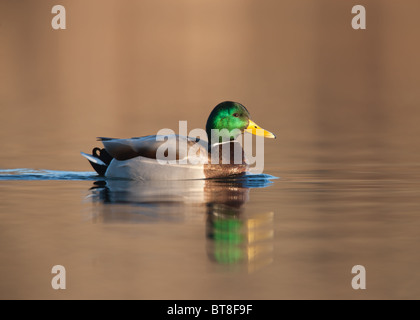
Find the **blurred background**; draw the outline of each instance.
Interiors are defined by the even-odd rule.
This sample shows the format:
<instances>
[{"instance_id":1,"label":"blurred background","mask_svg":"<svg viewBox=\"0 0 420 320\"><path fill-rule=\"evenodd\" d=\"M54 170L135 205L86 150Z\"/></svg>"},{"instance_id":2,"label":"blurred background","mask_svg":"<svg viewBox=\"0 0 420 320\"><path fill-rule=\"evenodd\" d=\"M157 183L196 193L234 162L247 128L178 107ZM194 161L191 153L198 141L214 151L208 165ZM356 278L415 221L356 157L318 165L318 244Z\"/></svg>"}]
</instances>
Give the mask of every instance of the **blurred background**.
<instances>
[{"instance_id":1,"label":"blurred background","mask_svg":"<svg viewBox=\"0 0 420 320\"><path fill-rule=\"evenodd\" d=\"M128 0L123 2L107 0L64 0L59 3L67 9L67 30L53 30L51 26L53 1L1 0L0 5L0 141L3 151L0 158L0 168L32 167L65 170L86 170L90 168L78 151L90 151L97 136L130 137L156 133L160 128L178 129L178 120L188 120L189 128L204 127L208 114L215 105L224 100L236 100L247 106L256 122L276 133L279 138L275 143L267 143L268 151L278 154L277 164L306 159L313 162L315 154L301 148L293 148L297 143L308 142L307 149L316 143L325 147L333 138L339 151L320 162L344 156L350 145L358 144L365 158L381 158L374 150L380 144L387 144L390 160L419 160L418 138L420 131L418 124L420 92L417 88L420 81L419 2L407 0L396 2L391 0L347 2L330 0L265 1L245 0L176 0ZM351 29L352 5L364 4L367 11L367 31Z\"/></svg>"},{"instance_id":2,"label":"blurred background","mask_svg":"<svg viewBox=\"0 0 420 320\"><path fill-rule=\"evenodd\" d=\"M154 134L164 127L178 131L178 120L187 120L189 129L204 127L211 109L223 100L235 100L246 105L254 121L278 137L265 143L265 173L282 178L253 191L247 186L206 186L203 198L229 195L212 206L204 201L199 208L167 205L157 211L147 196L136 200L147 204L147 211L136 203L127 206L126 199L112 203L114 194L109 185L101 189L98 203L87 202L98 186L90 181L0 181L0 298L133 298L156 299L419 298L419 244L420 112L420 1L368 0L348 1L326 0L38 0L0 0L0 169L22 168L79 171L93 170L79 152L88 152L97 145L96 136L129 137ZM225 239L249 239L261 231L247 228L261 221L269 237L263 244L267 262L264 267L236 270L217 263L243 257L254 258L254 246L225 247ZM51 265L62 263L72 274L68 290L60 293L51 290ZM368 267L368 291L359 293L350 288L352 266L358 264ZM367 30L352 30L352 6L365 5L367 12ZM51 8L58 3L66 8L67 30L53 30ZM243 198L240 208L224 208L224 204ZM178 187L182 199L192 192L190 187ZM228 225L246 234L224 234ZM228 215L219 222L218 212ZM251 275L242 270L257 269ZM153 197L163 198L159 190Z\"/></svg>"}]
</instances>

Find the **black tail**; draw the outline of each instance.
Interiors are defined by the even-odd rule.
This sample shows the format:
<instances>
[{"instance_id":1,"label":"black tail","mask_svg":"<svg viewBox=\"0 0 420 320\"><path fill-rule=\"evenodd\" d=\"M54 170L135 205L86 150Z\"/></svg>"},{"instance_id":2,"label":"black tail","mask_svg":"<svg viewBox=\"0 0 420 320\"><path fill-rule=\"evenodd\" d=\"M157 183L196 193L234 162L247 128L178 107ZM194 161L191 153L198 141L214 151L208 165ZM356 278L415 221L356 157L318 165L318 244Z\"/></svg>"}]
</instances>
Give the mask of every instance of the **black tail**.
<instances>
[{"instance_id":1,"label":"black tail","mask_svg":"<svg viewBox=\"0 0 420 320\"><path fill-rule=\"evenodd\" d=\"M88 159L89 162L97 173L101 176L104 176L108 167L111 162L113 158L112 157L105 149L101 149L96 147L92 151L92 155L87 154L85 153L81 153L84 157Z\"/></svg>"}]
</instances>

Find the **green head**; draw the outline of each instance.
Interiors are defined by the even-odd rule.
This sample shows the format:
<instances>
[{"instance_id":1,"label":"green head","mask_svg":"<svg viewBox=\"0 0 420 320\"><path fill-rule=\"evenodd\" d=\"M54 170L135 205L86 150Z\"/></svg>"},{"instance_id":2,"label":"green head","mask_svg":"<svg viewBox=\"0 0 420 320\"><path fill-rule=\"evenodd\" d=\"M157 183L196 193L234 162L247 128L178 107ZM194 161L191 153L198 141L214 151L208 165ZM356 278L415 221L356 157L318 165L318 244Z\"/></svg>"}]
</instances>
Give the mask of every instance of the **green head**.
<instances>
[{"instance_id":1,"label":"green head","mask_svg":"<svg viewBox=\"0 0 420 320\"><path fill-rule=\"evenodd\" d=\"M240 103L229 101L225 101L216 106L211 113L207 121L206 130L209 142L212 136L212 129L216 129L219 130L219 142L233 140L237 138L242 133L246 131L256 135L262 135L271 138L276 138L273 134L261 128L250 119L250 115L247 109ZM261 131L256 129L261 129Z\"/></svg>"}]
</instances>

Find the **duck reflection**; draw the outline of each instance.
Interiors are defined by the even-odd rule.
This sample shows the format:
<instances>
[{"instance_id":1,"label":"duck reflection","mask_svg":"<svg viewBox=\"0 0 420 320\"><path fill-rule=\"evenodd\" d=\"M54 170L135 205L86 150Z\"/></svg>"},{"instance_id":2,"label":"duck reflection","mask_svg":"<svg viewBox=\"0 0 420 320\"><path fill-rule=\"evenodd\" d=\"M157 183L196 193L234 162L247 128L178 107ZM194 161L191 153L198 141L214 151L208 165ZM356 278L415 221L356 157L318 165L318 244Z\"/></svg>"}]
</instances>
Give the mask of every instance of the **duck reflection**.
<instances>
[{"instance_id":1,"label":"duck reflection","mask_svg":"<svg viewBox=\"0 0 420 320\"><path fill-rule=\"evenodd\" d=\"M209 194L207 205L207 221L206 225L207 245L207 252L210 259L220 264L230 265L247 264L250 272L272 261L272 240L274 235L273 228L273 213L248 212L245 205L249 198L249 194L251 187L247 186L248 182L242 181L237 181L232 183L224 183L227 185L210 185L206 188L214 189ZM268 185L264 184L258 187L264 187Z\"/></svg>"},{"instance_id":2,"label":"duck reflection","mask_svg":"<svg viewBox=\"0 0 420 320\"><path fill-rule=\"evenodd\" d=\"M90 191L94 205L94 219L103 223L138 223L200 221L206 216L206 223L207 253L210 259L218 264L234 266L247 265L249 272L272 261L273 217L273 212L261 212L248 210L246 204L249 200L250 190L254 188L264 188L271 184L271 176L259 175L239 178L219 180L169 181L150 182L115 180L96 181Z\"/></svg>"}]
</instances>

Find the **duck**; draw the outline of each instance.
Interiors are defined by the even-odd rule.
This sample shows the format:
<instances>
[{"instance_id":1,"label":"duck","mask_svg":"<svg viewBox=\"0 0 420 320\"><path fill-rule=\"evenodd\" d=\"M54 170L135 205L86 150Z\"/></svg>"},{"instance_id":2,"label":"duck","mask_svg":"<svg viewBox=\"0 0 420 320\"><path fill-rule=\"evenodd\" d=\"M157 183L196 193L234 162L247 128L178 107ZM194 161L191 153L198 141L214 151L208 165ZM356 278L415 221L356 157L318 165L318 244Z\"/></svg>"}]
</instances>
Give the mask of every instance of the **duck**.
<instances>
[{"instance_id":1,"label":"duck","mask_svg":"<svg viewBox=\"0 0 420 320\"><path fill-rule=\"evenodd\" d=\"M224 101L216 106L211 112L206 122L205 138L176 135L163 135L159 134L125 139L99 137L98 141L102 142L104 148L94 147L91 154L80 152L89 162L98 175L110 178L137 180L189 180L223 178L242 176L249 173L249 163L238 137L246 132L267 138L277 138L274 134L262 128L252 121L250 114L246 107L240 103L232 101Z\"/></svg>"}]
</instances>

